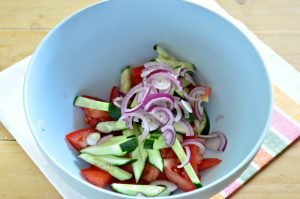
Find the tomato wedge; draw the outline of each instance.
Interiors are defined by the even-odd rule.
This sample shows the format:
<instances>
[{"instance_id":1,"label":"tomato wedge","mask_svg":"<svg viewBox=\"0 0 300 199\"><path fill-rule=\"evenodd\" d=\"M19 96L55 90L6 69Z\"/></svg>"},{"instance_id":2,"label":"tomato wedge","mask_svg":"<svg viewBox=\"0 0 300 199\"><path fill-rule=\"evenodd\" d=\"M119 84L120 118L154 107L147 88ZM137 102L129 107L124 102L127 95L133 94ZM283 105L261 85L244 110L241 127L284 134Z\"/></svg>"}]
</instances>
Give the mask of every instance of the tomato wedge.
<instances>
[{"instance_id":1,"label":"tomato wedge","mask_svg":"<svg viewBox=\"0 0 300 199\"><path fill-rule=\"evenodd\" d=\"M201 164L198 164L198 169L201 171L205 171L203 170L209 169L221 163L223 161L217 158L206 158L204 159L199 163Z\"/></svg>"},{"instance_id":2,"label":"tomato wedge","mask_svg":"<svg viewBox=\"0 0 300 199\"><path fill-rule=\"evenodd\" d=\"M109 121L113 121L114 119L110 116L108 112L104 111L96 110L97 109L82 108L85 112L86 116L85 121L91 128L94 128L98 122ZM89 96L85 96L83 97L89 98L95 100L102 101L106 101L95 97Z\"/></svg>"},{"instance_id":3,"label":"tomato wedge","mask_svg":"<svg viewBox=\"0 0 300 199\"><path fill-rule=\"evenodd\" d=\"M157 168L153 166L149 163L147 163L145 167L142 175L142 179L147 182L151 182L155 180L159 177L160 172Z\"/></svg>"},{"instance_id":4,"label":"tomato wedge","mask_svg":"<svg viewBox=\"0 0 300 199\"><path fill-rule=\"evenodd\" d=\"M122 95L122 92L121 92L119 87L113 86L113 87L110 94L110 102L113 102L113 99Z\"/></svg>"},{"instance_id":5,"label":"tomato wedge","mask_svg":"<svg viewBox=\"0 0 300 199\"><path fill-rule=\"evenodd\" d=\"M99 187L104 187L111 184L113 177L108 173L107 172L100 169L96 167L92 167L90 168L83 169L82 168L81 173L87 181Z\"/></svg>"},{"instance_id":6,"label":"tomato wedge","mask_svg":"<svg viewBox=\"0 0 300 199\"><path fill-rule=\"evenodd\" d=\"M165 148L160 150L162 158L177 158L177 157L172 148Z\"/></svg>"},{"instance_id":7,"label":"tomato wedge","mask_svg":"<svg viewBox=\"0 0 300 199\"><path fill-rule=\"evenodd\" d=\"M135 85L139 84L142 80L141 74L144 68L144 66L138 66L133 68L132 69L133 85Z\"/></svg>"},{"instance_id":8,"label":"tomato wedge","mask_svg":"<svg viewBox=\"0 0 300 199\"><path fill-rule=\"evenodd\" d=\"M187 178L184 174L183 169L178 169L177 166L180 163L175 159L165 159L165 166L164 171L166 178L170 181L174 183L182 190L186 192L189 191L195 190L196 188L196 187L189 178L187 175Z\"/></svg>"},{"instance_id":9,"label":"tomato wedge","mask_svg":"<svg viewBox=\"0 0 300 199\"><path fill-rule=\"evenodd\" d=\"M66 135L66 138L68 141L73 147L79 151L80 150L88 146L86 141L87 137L90 133L96 132L97 131L93 128L86 128L84 129L78 130L70 133Z\"/></svg>"}]
</instances>

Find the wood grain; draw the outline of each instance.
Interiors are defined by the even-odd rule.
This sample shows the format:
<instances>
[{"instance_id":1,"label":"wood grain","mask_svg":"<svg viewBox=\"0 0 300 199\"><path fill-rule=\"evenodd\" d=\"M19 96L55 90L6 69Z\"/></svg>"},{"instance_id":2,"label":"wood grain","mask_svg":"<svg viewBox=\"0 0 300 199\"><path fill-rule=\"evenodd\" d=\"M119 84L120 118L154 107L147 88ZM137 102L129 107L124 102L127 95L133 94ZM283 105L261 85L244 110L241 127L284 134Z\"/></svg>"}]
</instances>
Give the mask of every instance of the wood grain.
<instances>
[{"instance_id":1,"label":"wood grain","mask_svg":"<svg viewBox=\"0 0 300 199\"><path fill-rule=\"evenodd\" d=\"M7 199L26 198L31 199L35 198L52 199L62 198L61 197L33 163L30 159L15 141L10 141L2 142L0 140L0 188L0 198Z\"/></svg>"},{"instance_id":2,"label":"wood grain","mask_svg":"<svg viewBox=\"0 0 300 199\"><path fill-rule=\"evenodd\" d=\"M12 0L8 1L0 0L0 71L1 71L32 53L38 44L48 31L64 18L75 11L91 3L98 2L95 0L63 0ZM247 4L241 5L234 0L218 0L216 1L232 15L246 24L252 30L267 44L283 57L296 68L300 70L300 0L248 0ZM0 122L0 198L10 199L17 198L33 199L36 198L62 198L40 172L3 126ZM261 172L231 198L236 199L262 199L266 198L281 199L300 198L300 170L298 164L300 157L300 144L299 141L291 147L262 172Z\"/></svg>"}]
</instances>

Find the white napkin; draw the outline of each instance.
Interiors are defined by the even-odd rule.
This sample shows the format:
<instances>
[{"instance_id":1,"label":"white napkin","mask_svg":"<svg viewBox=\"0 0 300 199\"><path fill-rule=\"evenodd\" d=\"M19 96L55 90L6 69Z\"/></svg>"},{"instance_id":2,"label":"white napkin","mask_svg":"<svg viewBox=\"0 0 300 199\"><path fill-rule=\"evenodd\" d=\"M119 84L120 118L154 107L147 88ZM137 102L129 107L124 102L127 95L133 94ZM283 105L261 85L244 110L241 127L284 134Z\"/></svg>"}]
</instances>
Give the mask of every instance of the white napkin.
<instances>
[{"instance_id":1,"label":"white napkin","mask_svg":"<svg viewBox=\"0 0 300 199\"><path fill-rule=\"evenodd\" d=\"M60 194L65 198L69 198L84 199L85 197L81 195L75 190L73 189L56 174L48 164L46 159L43 156L33 138L26 120L25 115L23 101L23 88L24 76L30 61L30 56L0 73L0 94L1 98L0 105L0 120L3 124L14 137L29 156ZM237 26L246 34L250 37L261 54L267 66L271 79L272 83L277 85L296 101L300 103L300 76L298 72L284 60L264 44L251 32L242 24L227 14L215 1L201 0L186 0L198 4L199 4L212 10L225 17ZM16 114L18 118L16 121Z\"/></svg>"}]
</instances>

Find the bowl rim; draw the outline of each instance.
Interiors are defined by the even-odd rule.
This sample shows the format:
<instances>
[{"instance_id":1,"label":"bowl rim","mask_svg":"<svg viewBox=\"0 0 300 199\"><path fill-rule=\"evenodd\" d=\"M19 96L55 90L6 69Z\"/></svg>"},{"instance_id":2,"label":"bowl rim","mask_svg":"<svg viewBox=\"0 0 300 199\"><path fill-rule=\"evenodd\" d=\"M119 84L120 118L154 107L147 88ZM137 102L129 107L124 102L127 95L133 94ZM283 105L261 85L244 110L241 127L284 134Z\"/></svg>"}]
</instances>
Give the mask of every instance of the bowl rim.
<instances>
[{"instance_id":1,"label":"bowl rim","mask_svg":"<svg viewBox=\"0 0 300 199\"><path fill-rule=\"evenodd\" d=\"M255 54L257 58L261 63L264 74L266 78L267 87L268 93L269 108L267 117L266 122L259 139L255 145L244 159L229 172L218 179L204 186L200 189L197 189L190 192L183 192L179 194L168 196L162 198L178 198L187 197L201 192L211 188L227 180L244 167L255 157L255 155L261 146L266 135L271 122L271 118L273 107L273 96L271 83L269 74L268 74L265 61L260 53L258 49L253 43L247 33L247 29L243 29L231 20L229 20L224 16L220 14L216 11L202 4L202 2L198 2L193 0L176 0L186 3L194 5L203 9L211 13L217 17L222 19L224 22L229 24L234 29L242 35ZM46 160L51 162L59 169L66 174L72 178L72 179L84 184L89 187L97 191L103 192L110 195L115 197L132 198L137 198L135 197L122 194L108 190L104 188L99 188L89 183L85 180L76 176L53 158L47 151L39 141L37 134L34 130L33 124L31 121L29 112L28 107L28 99L27 92L28 94L29 76L33 68L33 64L37 58L36 58L39 51L53 34L67 23L73 18L79 14L88 10L93 7L106 3L113 0L103 0L100 2L93 3L78 10L74 12L56 25L43 39L35 50L29 63L28 68L25 74L23 89L23 98L26 120L34 139L42 153L46 156ZM69 184L68 182L65 183Z\"/></svg>"}]
</instances>

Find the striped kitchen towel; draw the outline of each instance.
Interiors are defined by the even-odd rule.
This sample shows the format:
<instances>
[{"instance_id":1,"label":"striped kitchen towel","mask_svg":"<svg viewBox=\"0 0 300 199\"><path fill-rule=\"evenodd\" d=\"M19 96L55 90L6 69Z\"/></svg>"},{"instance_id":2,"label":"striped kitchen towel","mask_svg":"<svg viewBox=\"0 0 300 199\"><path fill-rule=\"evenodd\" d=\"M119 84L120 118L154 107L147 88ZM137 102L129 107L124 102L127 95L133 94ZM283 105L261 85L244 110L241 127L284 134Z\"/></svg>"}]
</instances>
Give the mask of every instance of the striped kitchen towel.
<instances>
[{"instance_id":1,"label":"striped kitchen towel","mask_svg":"<svg viewBox=\"0 0 300 199\"><path fill-rule=\"evenodd\" d=\"M284 93L281 89L276 86L273 87L274 98L275 104L272 116L272 120L270 128L268 134L267 134L262 146L249 166L242 174L239 178L218 194L210 199L225 199L231 195L241 187L245 183L256 174L269 163L278 155L286 149L286 148L300 137L300 104L297 103Z\"/></svg>"}]
</instances>

